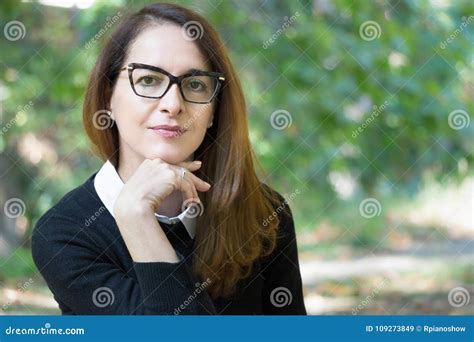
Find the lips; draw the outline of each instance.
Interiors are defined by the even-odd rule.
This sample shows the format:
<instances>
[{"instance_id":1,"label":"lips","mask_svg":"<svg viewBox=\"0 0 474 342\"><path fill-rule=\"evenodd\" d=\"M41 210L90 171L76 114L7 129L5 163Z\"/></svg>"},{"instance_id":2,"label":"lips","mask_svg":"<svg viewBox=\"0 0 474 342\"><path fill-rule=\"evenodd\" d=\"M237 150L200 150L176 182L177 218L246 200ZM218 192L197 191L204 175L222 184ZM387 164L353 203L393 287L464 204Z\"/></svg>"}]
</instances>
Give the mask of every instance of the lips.
<instances>
[{"instance_id":1,"label":"lips","mask_svg":"<svg viewBox=\"0 0 474 342\"><path fill-rule=\"evenodd\" d=\"M157 125L159 126L154 126L149 129L151 129L160 136L168 138L172 138L181 136L186 130L183 128L177 125Z\"/></svg>"}]
</instances>

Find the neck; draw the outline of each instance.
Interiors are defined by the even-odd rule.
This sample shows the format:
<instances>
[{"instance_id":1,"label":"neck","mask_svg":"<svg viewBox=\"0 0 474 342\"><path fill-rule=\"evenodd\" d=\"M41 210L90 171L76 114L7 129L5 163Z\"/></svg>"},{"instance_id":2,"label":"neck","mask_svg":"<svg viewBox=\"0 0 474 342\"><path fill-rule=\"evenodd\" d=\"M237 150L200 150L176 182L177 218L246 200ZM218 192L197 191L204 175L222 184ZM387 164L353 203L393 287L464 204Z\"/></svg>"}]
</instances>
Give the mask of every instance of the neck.
<instances>
[{"instance_id":1,"label":"neck","mask_svg":"<svg viewBox=\"0 0 474 342\"><path fill-rule=\"evenodd\" d=\"M139 156L129 157L129 153L126 158L122 153L123 149L120 149L119 156L119 160L117 170L118 173L123 182L125 183L129 180L144 160L144 158ZM183 201L182 193L179 191L174 191L168 196L163 200L159 208L157 208L156 213L170 217L179 215L182 211L181 209Z\"/></svg>"}]
</instances>

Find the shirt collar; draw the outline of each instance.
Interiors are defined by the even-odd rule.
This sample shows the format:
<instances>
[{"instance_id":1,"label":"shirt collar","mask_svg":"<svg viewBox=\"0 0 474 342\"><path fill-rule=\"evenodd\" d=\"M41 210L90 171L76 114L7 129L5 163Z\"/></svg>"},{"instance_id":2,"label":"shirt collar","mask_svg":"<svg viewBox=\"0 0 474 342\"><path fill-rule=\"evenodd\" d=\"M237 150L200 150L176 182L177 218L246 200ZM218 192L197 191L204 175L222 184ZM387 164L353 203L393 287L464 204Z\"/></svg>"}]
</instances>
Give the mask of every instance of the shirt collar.
<instances>
[{"instance_id":1,"label":"shirt collar","mask_svg":"<svg viewBox=\"0 0 474 342\"><path fill-rule=\"evenodd\" d=\"M95 190L107 209L114 218L113 208L116 200L124 185L122 180L111 162L107 160L95 176L94 183ZM195 237L196 218L191 215L186 215L190 207L188 207L180 214L174 217L170 217L154 213L158 221L168 224L174 224L181 221L192 239Z\"/></svg>"}]
</instances>

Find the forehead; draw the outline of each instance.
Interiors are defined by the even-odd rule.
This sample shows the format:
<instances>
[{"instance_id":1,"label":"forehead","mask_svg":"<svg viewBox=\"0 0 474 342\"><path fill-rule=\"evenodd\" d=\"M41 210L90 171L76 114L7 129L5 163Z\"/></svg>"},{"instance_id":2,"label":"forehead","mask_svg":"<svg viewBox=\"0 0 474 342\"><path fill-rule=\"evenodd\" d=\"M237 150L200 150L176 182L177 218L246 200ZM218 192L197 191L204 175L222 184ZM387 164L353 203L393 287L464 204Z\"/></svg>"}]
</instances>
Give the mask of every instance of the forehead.
<instances>
[{"instance_id":1,"label":"forehead","mask_svg":"<svg viewBox=\"0 0 474 342\"><path fill-rule=\"evenodd\" d=\"M154 24L144 29L137 37L130 47L129 50L126 64L131 63L142 63L157 66L175 75L180 75L190 69L209 70L207 62L194 41L186 40L183 31L179 25L168 23Z\"/></svg>"}]
</instances>

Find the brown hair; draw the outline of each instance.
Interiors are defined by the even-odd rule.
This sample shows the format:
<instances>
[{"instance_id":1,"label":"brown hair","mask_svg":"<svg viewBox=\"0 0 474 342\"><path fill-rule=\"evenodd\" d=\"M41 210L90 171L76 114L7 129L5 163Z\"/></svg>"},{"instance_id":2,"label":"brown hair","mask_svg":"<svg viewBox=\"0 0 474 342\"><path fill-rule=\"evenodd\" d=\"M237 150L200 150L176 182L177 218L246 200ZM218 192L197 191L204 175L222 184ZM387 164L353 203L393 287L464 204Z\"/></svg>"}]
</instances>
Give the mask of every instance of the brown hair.
<instances>
[{"instance_id":1,"label":"brown hair","mask_svg":"<svg viewBox=\"0 0 474 342\"><path fill-rule=\"evenodd\" d=\"M242 89L222 41L212 26L200 15L175 4L154 4L145 7L124 20L110 38L103 49L91 73L83 107L83 121L85 129L93 144L95 151L103 161L109 159L117 168L118 162L119 134L115 125L106 129L98 129L93 125L94 114L108 108L118 73L125 60L128 49L133 41L144 28L157 23L167 22L183 26L191 21L199 23L202 30L202 36L194 41L210 64L211 70L223 73L226 78L223 88L217 99L213 125L207 132L205 138L195 153L195 160L202 160L203 167L195 174L213 184L211 190L200 196L205 209L198 219L193 264L193 272L202 279L212 279L207 289L212 297L227 296L234 292L236 283L250 274L253 264L259 257L269 255L275 247L278 219L272 220L268 225L263 223L274 211L274 207L278 200L275 193L260 183L255 171L254 158L248 135L246 105Z\"/></svg>"}]
</instances>

